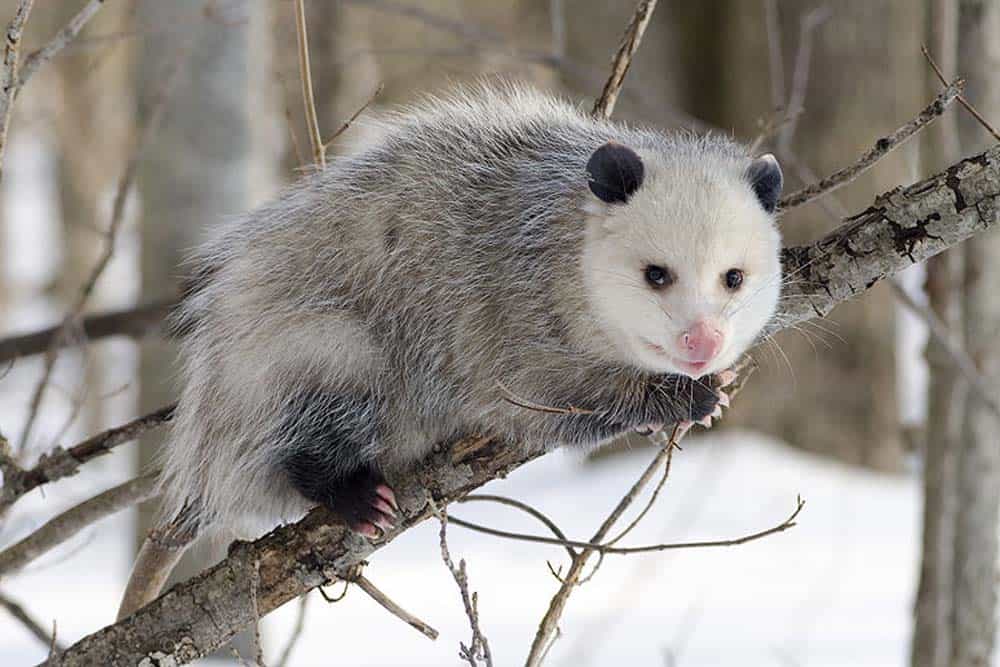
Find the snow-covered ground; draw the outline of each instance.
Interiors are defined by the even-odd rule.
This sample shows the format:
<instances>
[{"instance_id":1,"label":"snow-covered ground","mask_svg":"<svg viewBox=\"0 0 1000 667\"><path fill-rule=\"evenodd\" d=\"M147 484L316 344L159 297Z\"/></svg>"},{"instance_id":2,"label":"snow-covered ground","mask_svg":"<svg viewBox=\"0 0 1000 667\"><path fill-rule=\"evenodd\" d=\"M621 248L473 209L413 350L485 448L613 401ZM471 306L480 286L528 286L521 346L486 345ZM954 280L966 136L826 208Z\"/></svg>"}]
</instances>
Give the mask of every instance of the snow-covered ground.
<instances>
[{"instance_id":1,"label":"snow-covered ground","mask_svg":"<svg viewBox=\"0 0 1000 667\"><path fill-rule=\"evenodd\" d=\"M915 480L868 473L831 463L748 433L718 433L692 438L675 458L672 475L656 507L628 541L633 544L738 536L777 524L793 509L797 493L808 501L797 527L781 534L738 547L607 558L598 574L572 596L549 665L737 665L884 666L905 664L916 569L918 498ZM291 665L458 665L457 646L470 635L456 586L439 558L436 524L430 522L404 535L373 557L366 574L389 596L442 632L433 643L391 616L356 589L332 606L313 593L304 631ZM56 619L60 640L70 642L110 622L129 566L127 548L130 519L125 514L108 520L4 585L5 591L26 603L45 624ZM520 664L556 584L544 561L557 565L566 557L559 548L501 540L452 526L449 531L452 555L467 558L472 587L479 592L481 621L498 665ZM547 456L487 488L531 503L554 518L568 535L585 540L653 454L639 449L593 465L563 452ZM0 665L27 665L44 657L45 650L15 622L0 613ZM514 530L540 532L537 526L507 508L480 503L453 507L454 515ZM291 630L297 605L291 603L264 621L265 660L272 665Z\"/></svg>"}]
</instances>

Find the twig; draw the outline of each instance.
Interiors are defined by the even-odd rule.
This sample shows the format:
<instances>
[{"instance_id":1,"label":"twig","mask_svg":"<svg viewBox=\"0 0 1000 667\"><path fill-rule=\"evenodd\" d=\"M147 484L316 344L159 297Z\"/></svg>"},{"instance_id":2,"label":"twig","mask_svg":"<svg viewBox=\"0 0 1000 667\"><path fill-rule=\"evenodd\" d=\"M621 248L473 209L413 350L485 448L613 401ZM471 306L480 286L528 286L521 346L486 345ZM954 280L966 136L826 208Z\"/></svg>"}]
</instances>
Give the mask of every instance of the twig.
<instances>
[{"instance_id":1,"label":"twig","mask_svg":"<svg viewBox=\"0 0 1000 667\"><path fill-rule=\"evenodd\" d=\"M123 425L108 430L93 436L66 450L58 448L44 455L33 468L22 470L16 470L5 474L5 484L0 490L0 513L23 495L43 484L76 474L79 466L96 457L110 452L114 447L133 440L145 432L169 422L172 418L176 405L174 404L145 415Z\"/></svg>"},{"instance_id":2,"label":"twig","mask_svg":"<svg viewBox=\"0 0 1000 667\"><path fill-rule=\"evenodd\" d=\"M613 545L629 534L643 519L654 505L670 474L673 455L674 450L680 449L677 443L679 426L675 425L674 432L669 439L666 446L668 450L662 476L646 504L637 516L617 535L607 541L607 545Z\"/></svg>"},{"instance_id":3,"label":"twig","mask_svg":"<svg viewBox=\"0 0 1000 667\"><path fill-rule=\"evenodd\" d=\"M526 667L537 667L541 665L542 657L547 651L558 628L558 624L572 591L582 574L587 561L596 550L585 548L574 557L559 589L550 602L549 608L540 623L526 660ZM652 478L656 471L664 464L673 448L663 447L601 525L590 540L583 545L592 543L597 544L603 541L614 525Z\"/></svg>"},{"instance_id":4,"label":"twig","mask_svg":"<svg viewBox=\"0 0 1000 667\"><path fill-rule=\"evenodd\" d=\"M15 91L24 86L30 77L45 63L52 59L76 37L91 19L104 5L106 0L89 0L85 6L43 47L26 56L20 69Z\"/></svg>"},{"instance_id":5,"label":"twig","mask_svg":"<svg viewBox=\"0 0 1000 667\"><path fill-rule=\"evenodd\" d=\"M103 492L58 515L20 541L0 552L0 578L14 573L45 553L75 536L86 527L125 508L152 497L155 493L158 471L154 471Z\"/></svg>"},{"instance_id":6,"label":"twig","mask_svg":"<svg viewBox=\"0 0 1000 667\"><path fill-rule=\"evenodd\" d=\"M436 640L439 635L438 631L420 619L403 609L380 590L369 580L364 576L359 574L356 578L349 580L360 588L385 609L432 640Z\"/></svg>"},{"instance_id":7,"label":"twig","mask_svg":"<svg viewBox=\"0 0 1000 667\"><path fill-rule=\"evenodd\" d=\"M440 522L440 546L442 559L452 575L459 588L464 607L472 629L472 638L469 647L460 642L460 656L469 663L470 667L477 667L477 661L482 661L489 667L493 666L492 657L487 638L483 635L479 623L477 594L469 592L466 564L464 559L460 560L458 567L454 565L448 549L446 535L448 519L447 513L442 509L437 508L432 498L428 496L428 501Z\"/></svg>"},{"instance_id":8,"label":"twig","mask_svg":"<svg viewBox=\"0 0 1000 667\"><path fill-rule=\"evenodd\" d=\"M306 122L311 143L315 165L319 168L325 168L325 149L320 132L314 96L308 47L308 39L304 5L304 0L294 0L300 76Z\"/></svg>"},{"instance_id":9,"label":"twig","mask_svg":"<svg viewBox=\"0 0 1000 667\"><path fill-rule=\"evenodd\" d=\"M559 589L551 600L548 610L540 623L525 663L527 667L537 667L542 664L543 657L550 647L558 630L558 624L573 589L580 584L586 564L592 554L598 553L602 559L607 550L598 550L588 546L602 544L613 527L641 493L661 466L666 468L667 461L671 460L673 450L683 435L676 424L668 437L662 431L657 437L666 439L664 445L626 494L622 498L581 551L573 558ZM738 379L729 388L729 397L735 397L743 388L748 378L756 369L756 365L748 356L744 356L733 367ZM615 540L631 531L634 525L630 525ZM596 571L596 567L586 579L590 579ZM650 503L640 516L646 513ZM665 475L660 486L665 482Z\"/></svg>"},{"instance_id":10,"label":"twig","mask_svg":"<svg viewBox=\"0 0 1000 667\"><path fill-rule=\"evenodd\" d=\"M32 9L34 0L19 0L15 13L5 32L5 40L2 67L0 71L0 179L2 181L4 158L11 115L16 91L15 89L18 76L18 67L21 41L24 28Z\"/></svg>"},{"instance_id":11,"label":"twig","mask_svg":"<svg viewBox=\"0 0 1000 667\"><path fill-rule=\"evenodd\" d=\"M778 15L776 0L763 0L763 4L768 45L769 67L772 108L775 112L785 106L785 78L781 32L779 28Z\"/></svg>"},{"instance_id":12,"label":"twig","mask_svg":"<svg viewBox=\"0 0 1000 667\"><path fill-rule=\"evenodd\" d=\"M562 540L567 540L564 532L548 517L540 511L524 502L518 500L497 495L487 494L474 494L464 497L456 501L461 505L467 502L484 501L493 502L517 508L525 512L539 520L551 530L556 537ZM570 557L574 557L576 553L571 547L567 547L566 549Z\"/></svg>"},{"instance_id":13,"label":"twig","mask_svg":"<svg viewBox=\"0 0 1000 667\"><path fill-rule=\"evenodd\" d=\"M308 593L300 596L294 627L280 656L277 667L289 667L291 655L301 636L304 629L304 625L309 598Z\"/></svg>"},{"instance_id":14,"label":"twig","mask_svg":"<svg viewBox=\"0 0 1000 667\"><path fill-rule=\"evenodd\" d=\"M78 323L81 336L90 341L117 335L123 335L140 338L152 332L164 330L164 320L177 305L177 300L166 300L85 317ZM8 362L20 358L44 352L53 344L64 346L72 342L56 338L64 326L60 324L39 331L11 336L0 340L0 363Z\"/></svg>"},{"instance_id":15,"label":"twig","mask_svg":"<svg viewBox=\"0 0 1000 667\"><path fill-rule=\"evenodd\" d=\"M605 84L602 92L596 101L591 114L597 118L607 119L611 117L626 75L631 64L632 59L640 44L645 30L656 7L657 0L640 0L627 27L619 48L612 62L612 71Z\"/></svg>"},{"instance_id":16,"label":"twig","mask_svg":"<svg viewBox=\"0 0 1000 667\"><path fill-rule=\"evenodd\" d=\"M165 109L167 97L179 68L179 62L174 62L163 79L163 83L151 107L150 117L139 139L131 157L120 179L114 200L110 223L105 235L105 248L81 289L76 300L65 315L60 331L55 334L45 356L43 374L33 393L29 406L29 414L20 439L19 451L24 451L28 446L32 429L35 422L60 349L78 321L94 290L97 282L110 262L116 247L117 236L124 218L125 204L135 178L139 163L153 136L158 130Z\"/></svg>"},{"instance_id":17,"label":"twig","mask_svg":"<svg viewBox=\"0 0 1000 667\"><path fill-rule=\"evenodd\" d=\"M381 93L384 89L384 83L380 82L376 88L363 105L356 110L338 129L324 145L324 151L332 145L334 141L348 129L351 125L374 101Z\"/></svg>"},{"instance_id":18,"label":"twig","mask_svg":"<svg viewBox=\"0 0 1000 667\"><path fill-rule=\"evenodd\" d=\"M615 547L609 543L576 541L501 530L466 521L453 516L448 517L450 522L475 531L503 538L521 541L567 547L573 547L599 553L617 555L627 555L685 549L737 546L788 530L796 525L795 520L805 505L805 501L797 497L795 509L785 520L769 528L735 538L686 542L664 543L631 547Z\"/></svg>"},{"instance_id":19,"label":"twig","mask_svg":"<svg viewBox=\"0 0 1000 667\"><path fill-rule=\"evenodd\" d=\"M793 69L791 89L787 109L803 109L808 85L813 41L815 30L830 17L831 13L829 7L819 6L806 14L800 19L799 42ZM790 150L791 140L797 130L799 114L792 116L779 136L778 145L779 154Z\"/></svg>"},{"instance_id":20,"label":"twig","mask_svg":"<svg viewBox=\"0 0 1000 667\"><path fill-rule=\"evenodd\" d=\"M818 182L808 186L781 199L779 205L784 211L807 203L832 192L851 182L867 170L886 155L905 142L941 115L954 100L959 98L965 82L959 79L949 85L925 108L915 117L889 135L876 141L873 148L859 158L855 163L836 172Z\"/></svg>"},{"instance_id":21,"label":"twig","mask_svg":"<svg viewBox=\"0 0 1000 667\"><path fill-rule=\"evenodd\" d=\"M571 406L567 408L562 408L542 405L520 397L515 394L501 382L495 379L495 384L502 394L501 398L506 401L518 407L534 411L552 414L567 415L584 414L582 415L594 414L593 410L588 410Z\"/></svg>"},{"instance_id":22,"label":"twig","mask_svg":"<svg viewBox=\"0 0 1000 667\"><path fill-rule=\"evenodd\" d=\"M978 397L982 399L999 418L1000 416L1000 401L991 388L989 383L978 370L975 364L956 336L932 309L918 302L895 280L890 280L889 284L896 298L927 325L933 338L941 344L955 366L970 385L976 390Z\"/></svg>"},{"instance_id":23,"label":"twig","mask_svg":"<svg viewBox=\"0 0 1000 667\"><path fill-rule=\"evenodd\" d=\"M993 136L995 140L1000 141L1000 132L990 124L964 96L960 94L957 97L961 105ZM921 51L928 62L943 85L947 85L947 82L942 71L930 54L926 46L922 44Z\"/></svg>"},{"instance_id":24,"label":"twig","mask_svg":"<svg viewBox=\"0 0 1000 667\"><path fill-rule=\"evenodd\" d=\"M0 592L0 607L2 607L23 625L34 636L44 645L50 649L50 653L61 651L63 648L56 643L55 628L51 634L24 609L22 605L2 592Z\"/></svg>"}]
</instances>

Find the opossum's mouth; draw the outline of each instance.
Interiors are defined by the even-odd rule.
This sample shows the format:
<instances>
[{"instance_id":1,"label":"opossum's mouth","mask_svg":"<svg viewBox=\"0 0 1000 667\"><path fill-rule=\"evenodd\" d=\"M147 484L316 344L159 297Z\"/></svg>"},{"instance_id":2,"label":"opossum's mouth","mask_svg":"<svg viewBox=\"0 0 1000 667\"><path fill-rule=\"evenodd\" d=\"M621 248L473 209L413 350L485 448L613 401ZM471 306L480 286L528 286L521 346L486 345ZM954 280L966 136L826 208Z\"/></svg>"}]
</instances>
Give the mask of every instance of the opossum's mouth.
<instances>
[{"instance_id":1,"label":"opossum's mouth","mask_svg":"<svg viewBox=\"0 0 1000 667\"><path fill-rule=\"evenodd\" d=\"M649 350L666 359L675 367L685 374L695 378L699 377L704 374L705 369L710 365L712 360L690 361L680 359L668 353L662 346L643 339L643 342Z\"/></svg>"}]
</instances>

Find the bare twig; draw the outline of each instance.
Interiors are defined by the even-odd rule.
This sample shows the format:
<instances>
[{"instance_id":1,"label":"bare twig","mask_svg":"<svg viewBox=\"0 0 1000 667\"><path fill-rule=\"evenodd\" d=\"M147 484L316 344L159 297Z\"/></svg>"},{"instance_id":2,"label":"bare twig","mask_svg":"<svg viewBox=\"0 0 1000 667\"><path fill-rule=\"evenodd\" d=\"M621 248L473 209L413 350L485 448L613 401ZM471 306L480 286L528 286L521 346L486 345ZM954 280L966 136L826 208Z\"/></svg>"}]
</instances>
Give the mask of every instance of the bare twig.
<instances>
[{"instance_id":1,"label":"bare twig","mask_svg":"<svg viewBox=\"0 0 1000 667\"><path fill-rule=\"evenodd\" d=\"M174 62L163 79L163 83L153 103L149 119L134 149L131 157L120 179L114 200L110 223L105 234L105 245L102 253L82 287L75 301L66 313L60 331L54 335L44 359L43 374L32 395L29 406L29 414L20 439L19 451L24 451L28 445L32 429L35 422L60 349L75 328L95 288L97 282L110 262L115 250L118 233L124 218L125 204L132 187L139 164L151 139L158 130L165 109L167 97L179 68L179 62Z\"/></svg>"},{"instance_id":2,"label":"bare twig","mask_svg":"<svg viewBox=\"0 0 1000 667\"><path fill-rule=\"evenodd\" d=\"M803 109L808 83L814 34L817 28L823 24L831 15L829 7L821 6L812 10L803 16L800 21L799 42L793 69L791 90L787 107L789 110ZM779 153L784 153L790 150L791 140L797 130L799 114L792 116L779 135L778 146Z\"/></svg>"},{"instance_id":3,"label":"bare twig","mask_svg":"<svg viewBox=\"0 0 1000 667\"><path fill-rule=\"evenodd\" d=\"M15 91L24 86L30 77L45 63L52 59L76 37L91 19L104 5L106 0L89 0L73 18L43 47L26 56L20 69Z\"/></svg>"},{"instance_id":4,"label":"bare twig","mask_svg":"<svg viewBox=\"0 0 1000 667\"><path fill-rule=\"evenodd\" d=\"M501 398L515 406L534 411L552 414L566 415L585 414L593 414L593 411L572 406L566 408L547 406L536 403L518 396L501 382L495 379L495 384L501 393Z\"/></svg>"},{"instance_id":5,"label":"bare twig","mask_svg":"<svg viewBox=\"0 0 1000 667\"><path fill-rule=\"evenodd\" d=\"M973 117L993 136L995 140L1000 141L1000 132L989 123L980 113L964 96L960 94L957 99ZM926 46L922 44L921 51L928 62L943 85L947 85L947 82L942 71L930 54Z\"/></svg>"},{"instance_id":6,"label":"bare twig","mask_svg":"<svg viewBox=\"0 0 1000 667\"><path fill-rule=\"evenodd\" d=\"M281 654L276 667L289 667L292 653L303 632L309 598L308 592L300 596L294 627Z\"/></svg>"},{"instance_id":7,"label":"bare twig","mask_svg":"<svg viewBox=\"0 0 1000 667\"><path fill-rule=\"evenodd\" d=\"M94 458L108 453L115 447L135 439L145 432L163 425L172 419L176 405L169 405L125 424L108 430L93 436L66 450L58 448L44 455L33 468L22 470L15 470L5 474L5 484L0 490L0 512L26 493L44 484L76 473L79 466Z\"/></svg>"},{"instance_id":8,"label":"bare twig","mask_svg":"<svg viewBox=\"0 0 1000 667\"><path fill-rule=\"evenodd\" d=\"M493 667L492 657L487 638L483 635L479 623L477 594L469 592L466 564L465 560L461 559L457 568L452 560L447 544L447 532L448 515L444 510L436 507L432 498L428 497L429 502L437 515L441 526L439 535L442 559L452 575L460 590L462 600L472 631L472 638L469 647L460 642L460 656L469 663L470 667L477 667L478 661L482 661L488 667Z\"/></svg>"},{"instance_id":9,"label":"bare twig","mask_svg":"<svg viewBox=\"0 0 1000 667\"><path fill-rule=\"evenodd\" d=\"M430 639L435 640L439 635L438 631L425 622L403 609L380 590L368 579L364 576L359 574L356 578L350 580L366 593L381 606Z\"/></svg>"},{"instance_id":10,"label":"bare twig","mask_svg":"<svg viewBox=\"0 0 1000 667\"><path fill-rule=\"evenodd\" d=\"M558 629L558 624L573 589L582 575L587 561L596 550L585 548L574 557L559 589L550 602L549 608L540 623L525 663L526 667L538 667L549 648ZM588 542L596 544L603 541L614 525L652 478L655 473L665 463L673 448L668 446L661 449L630 489L619 502Z\"/></svg>"},{"instance_id":11,"label":"bare twig","mask_svg":"<svg viewBox=\"0 0 1000 667\"><path fill-rule=\"evenodd\" d=\"M307 28L304 5L304 0L294 0L300 76L306 122L313 152L313 156L316 167L325 168L325 147L321 137L313 90L308 42Z\"/></svg>"},{"instance_id":12,"label":"bare twig","mask_svg":"<svg viewBox=\"0 0 1000 667\"><path fill-rule=\"evenodd\" d=\"M1000 400L990 388L990 384L978 370L975 363L961 344L958 338L931 308L918 302L895 280L890 280L889 283L897 299L908 309L920 318L928 327L935 340L940 343L956 368L976 391L978 396L985 402L996 415L1000 418Z\"/></svg>"},{"instance_id":13,"label":"bare twig","mask_svg":"<svg viewBox=\"0 0 1000 667\"><path fill-rule=\"evenodd\" d=\"M611 117L626 75L631 64L632 59L640 44L645 30L651 18L658 0L640 0L627 27L619 48L612 62L612 72L606 82L602 92L596 101L591 114L598 118L607 119Z\"/></svg>"},{"instance_id":14,"label":"bare twig","mask_svg":"<svg viewBox=\"0 0 1000 667\"><path fill-rule=\"evenodd\" d=\"M53 548L75 536L86 527L125 508L152 497L155 493L158 471L154 471L103 492L53 518L24 539L0 552L0 579L19 570Z\"/></svg>"},{"instance_id":15,"label":"bare twig","mask_svg":"<svg viewBox=\"0 0 1000 667\"><path fill-rule=\"evenodd\" d=\"M384 89L384 84L380 82L376 88L363 105L358 108L338 129L324 145L324 151L332 145L334 141L348 129L352 124L374 101L381 93Z\"/></svg>"},{"instance_id":16,"label":"bare twig","mask_svg":"<svg viewBox=\"0 0 1000 667\"><path fill-rule=\"evenodd\" d=\"M631 547L615 547L608 543L576 541L501 530L473 523L450 516L449 521L457 525L497 537L528 542L583 549L593 552L616 555L627 555L685 549L737 546L788 530L796 525L795 521L805 505L805 500L797 498L795 508L786 519L769 528L734 538L685 542L664 543Z\"/></svg>"},{"instance_id":17,"label":"bare twig","mask_svg":"<svg viewBox=\"0 0 1000 667\"><path fill-rule=\"evenodd\" d=\"M849 183L866 171L886 155L905 142L941 115L954 100L959 97L964 86L964 81L957 80L947 86L932 102L910 121L887 136L877 140L872 148L854 163L834 173L818 182L808 186L781 199L779 205L784 211L807 203L832 192Z\"/></svg>"},{"instance_id":18,"label":"bare twig","mask_svg":"<svg viewBox=\"0 0 1000 667\"><path fill-rule=\"evenodd\" d=\"M463 504L467 502L484 501L493 502L517 508L532 516L540 521L553 532L556 537L562 540L567 540L564 532L548 517L540 511L524 502L514 499L492 494L473 494L460 499L456 502ZM576 553L571 547L567 547L566 549L570 557L574 557Z\"/></svg>"},{"instance_id":19,"label":"bare twig","mask_svg":"<svg viewBox=\"0 0 1000 667\"><path fill-rule=\"evenodd\" d=\"M34 636L44 645L50 648L50 653L62 650L60 646L56 644L55 627L51 634L24 609L22 605L2 592L0 592L0 607L2 607L23 625Z\"/></svg>"},{"instance_id":20,"label":"bare twig","mask_svg":"<svg viewBox=\"0 0 1000 667\"><path fill-rule=\"evenodd\" d=\"M117 335L122 335L140 338L152 332L164 330L164 320L177 304L177 300L166 300L85 317L80 320L78 328L82 337L89 341ZM11 336L0 340L0 363L12 361L19 358L44 352L53 344L64 346L73 342L58 336L64 326L60 324L39 331Z\"/></svg>"},{"instance_id":21,"label":"bare twig","mask_svg":"<svg viewBox=\"0 0 1000 667\"><path fill-rule=\"evenodd\" d=\"M4 158L10 121L16 90L21 40L24 28L32 9L34 0L19 0L15 13L5 32L5 38L2 67L0 71L0 180L2 180Z\"/></svg>"}]
</instances>

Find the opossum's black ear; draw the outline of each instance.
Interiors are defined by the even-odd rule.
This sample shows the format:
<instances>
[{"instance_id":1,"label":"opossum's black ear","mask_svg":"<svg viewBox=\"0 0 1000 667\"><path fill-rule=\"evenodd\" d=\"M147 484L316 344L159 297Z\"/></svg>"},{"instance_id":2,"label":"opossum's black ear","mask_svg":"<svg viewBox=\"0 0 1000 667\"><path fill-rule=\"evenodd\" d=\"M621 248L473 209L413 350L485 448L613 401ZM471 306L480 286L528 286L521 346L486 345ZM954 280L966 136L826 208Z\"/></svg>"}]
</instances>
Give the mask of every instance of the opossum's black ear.
<instances>
[{"instance_id":1,"label":"opossum's black ear","mask_svg":"<svg viewBox=\"0 0 1000 667\"><path fill-rule=\"evenodd\" d=\"M641 159L632 149L614 142L608 142L596 150L589 159L586 167L589 179L589 187L595 196L607 203L625 203L643 183L644 175L644 166Z\"/></svg>"},{"instance_id":2,"label":"opossum's black ear","mask_svg":"<svg viewBox=\"0 0 1000 667\"><path fill-rule=\"evenodd\" d=\"M748 180L763 208L769 213L773 213L777 206L783 184L783 175L780 167L775 157L771 154L766 154L752 161L747 171Z\"/></svg>"}]
</instances>

